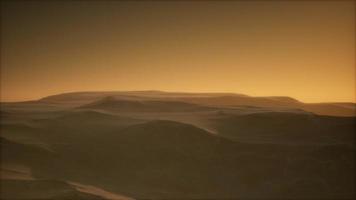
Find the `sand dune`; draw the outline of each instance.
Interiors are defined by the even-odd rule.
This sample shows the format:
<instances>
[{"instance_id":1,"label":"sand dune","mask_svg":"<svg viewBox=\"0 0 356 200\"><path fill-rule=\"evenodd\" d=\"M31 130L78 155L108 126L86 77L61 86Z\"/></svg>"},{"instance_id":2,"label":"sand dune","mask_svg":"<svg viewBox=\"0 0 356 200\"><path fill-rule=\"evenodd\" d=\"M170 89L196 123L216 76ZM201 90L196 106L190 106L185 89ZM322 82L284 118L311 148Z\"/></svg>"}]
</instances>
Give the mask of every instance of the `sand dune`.
<instances>
[{"instance_id":1,"label":"sand dune","mask_svg":"<svg viewBox=\"0 0 356 200\"><path fill-rule=\"evenodd\" d=\"M123 91L121 92L77 92L60 94L47 97L41 99L37 102L65 105L82 105L94 102L106 97L111 97L122 100L145 100L168 101L177 101L212 106L248 106L267 107L271 108L278 107L296 108L322 115L343 116L356 116L356 104L347 102L343 103L342 102L336 103L304 103L290 97L277 96L265 97L254 97L240 94L224 93L181 93L173 92L151 91L129 91L127 92Z\"/></svg>"},{"instance_id":2,"label":"sand dune","mask_svg":"<svg viewBox=\"0 0 356 200\"><path fill-rule=\"evenodd\" d=\"M223 114L216 116L211 119L216 128L218 133L229 138L240 141L251 142L270 142L274 143L279 142L292 144L296 144L300 143L304 144L317 143L323 144L346 143L353 144L356 117L340 117L322 116L309 113L279 112L260 112L243 115L239 115Z\"/></svg>"},{"instance_id":3,"label":"sand dune","mask_svg":"<svg viewBox=\"0 0 356 200\"><path fill-rule=\"evenodd\" d=\"M262 107L275 108L282 107L302 109L306 111L312 112L316 114L324 115L339 116L356 116L356 104L352 103L303 103L289 97L260 97L238 96L222 96L218 97L214 97L192 98L183 98L177 99L181 101L200 104L214 106L235 106L240 105Z\"/></svg>"},{"instance_id":4,"label":"sand dune","mask_svg":"<svg viewBox=\"0 0 356 200\"><path fill-rule=\"evenodd\" d=\"M96 101L108 96L114 97L117 99L124 99L129 100L146 98L147 99L171 98L192 97L211 97L224 95L243 96L247 96L242 94L224 93L199 93L177 92L151 91L114 91L102 92L98 91L96 92L76 92L53 95L46 97L40 99L40 101L45 102L50 102L54 103L63 102L77 102L79 103Z\"/></svg>"},{"instance_id":5,"label":"sand dune","mask_svg":"<svg viewBox=\"0 0 356 200\"><path fill-rule=\"evenodd\" d=\"M64 182L53 180L1 180L2 185L2 189L1 198L4 199L45 199L58 200L62 199L71 200L75 199L82 200L95 200L104 199L102 197L78 191L71 185Z\"/></svg>"},{"instance_id":6,"label":"sand dune","mask_svg":"<svg viewBox=\"0 0 356 200\"><path fill-rule=\"evenodd\" d=\"M139 91L137 92L117 92L75 93L52 96L35 102L4 104L1 109L1 170L5 191L3 197L23 197L55 199L173 199L247 199L252 198L287 199L291 197L300 198L330 198L335 199L352 198L354 194L354 151L355 117L325 116L303 110L298 105L307 105L287 97L258 98L232 94L215 94L168 93L156 91ZM352 111L354 104L331 104ZM245 106L243 100L235 105L237 99L255 99ZM29 192L28 187L34 188Z\"/></svg>"},{"instance_id":7,"label":"sand dune","mask_svg":"<svg viewBox=\"0 0 356 200\"><path fill-rule=\"evenodd\" d=\"M348 145L337 144L333 145L324 145L302 144L294 147L284 143L271 144L267 143L244 143L223 138L188 124L162 120L158 120L126 126L126 128L100 134L77 134L74 129L61 132L62 136L60 143L56 140L51 140L55 154L55 161L47 163L36 157L29 157L31 163L42 163L42 165L31 164L35 177L46 177L51 180L64 179L86 185L94 185L107 191L137 198L151 199L172 198L188 199L197 198L259 198L267 196L271 198L277 198L287 197L292 192L301 197L323 196L344 197L351 189L352 157L354 148ZM305 193L306 187L304 182L315 188L312 193ZM16 153L27 157L30 151L26 150L27 153ZM316 183L310 180L318 180Z\"/></svg>"},{"instance_id":8,"label":"sand dune","mask_svg":"<svg viewBox=\"0 0 356 200\"><path fill-rule=\"evenodd\" d=\"M118 100L113 97L109 96L102 99L98 101L81 106L79 108L105 110L117 112L188 112L206 110L211 110L211 108L202 106L196 104L192 104L183 102L165 101L155 101L151 100L147 101L129 100Z\"/></svg>"}]
</instances>

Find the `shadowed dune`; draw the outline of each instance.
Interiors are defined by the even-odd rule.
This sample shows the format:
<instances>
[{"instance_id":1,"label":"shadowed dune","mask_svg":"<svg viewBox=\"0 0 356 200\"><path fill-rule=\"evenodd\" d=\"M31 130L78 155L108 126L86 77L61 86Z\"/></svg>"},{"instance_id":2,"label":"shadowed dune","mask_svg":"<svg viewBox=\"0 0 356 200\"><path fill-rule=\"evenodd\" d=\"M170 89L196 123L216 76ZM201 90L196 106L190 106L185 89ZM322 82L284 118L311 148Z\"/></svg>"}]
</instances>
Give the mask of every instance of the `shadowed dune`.
<instances>
[{"instance_id":1,"label":"shadowed dune","mask_svg":"<svg viewBox=\"0 0 356 200\"><path fill-rule=\"evenodd\" d=\"M42 177L52 180L63 179L95 186L106 190L140 199L157 199L178 198L182 199L203 198L259 198L263 197L276 198L285 198L292 192L301 197L339 197L350 196L352 181L350 175L353 169L352 163L353 147L342 145L315 145L291 146L284 144L254 144L235 142L209 133L191 125L168 121L161 120L127 126L123 129L103 134L87 134L84 139L81 134L69 131L63 132L62 143L54 144L53 148L56 154L55 167L45 164L33 172L35 177ZM305 193L308 187L313 187L312 193ZM67 139L66 134L72 136ZM327 194L323 190L328 190Z\"/></svg>"},{"instance_id":2,"label":"shadowed dune","mask_svg":"<svg viewBox=\"0 0 356 200\"><path fill-rule=\"evenodd\" d=\"M38 199L63 200L61 199L70 200L95 200L104 199L104 198L94 195L86 193L80 192L73 187L69 184L65 182L52 180L1 180L1 192L2 190L1 199Z\"/></svg>"},{"instance_id":3,"label":"shadowed dune","mask_svg":"<svg viewBox=\"0 0 356 200\"><path fill-rule=\"evenodd\" d=\"M0 137L1 151L1 159L2 163L25 163L33 165L42 163L53 162L55 158L55 156L52 152L45 148L39 145L31 144L24 144L12 141L2 137ZM36 162L34 161L38 161L38 163Z\"/></svg>"},{"instance_id":4,"label":"shadowed dune","mask_svg":"<svg viewBox=\"0 0 356 200\"><path fill-rule=\"evenodd\" d=\"M180 98L180 100L187 102L197 103L207 105L232 106L237 105L244 105L262 107L295 107L302 103L290 97L261 97L239 96L218 96L216 97L212 97L184 98Z\"/></svg>"},{"instance_id":5,"label":"shadowed dune","mask_svg":"<svg viewBox=\"0 0 356 200\"><path fill-rule=\"evenodd\" d=\"M221 96L219 97L214 97L192 98L180 98L179 100L181 101L200 104L204 105L217 106L234 106L241 105L261 107L275 108L281 107L296 108L322 115L341 116L356 116L356 104L352 103L303 103L292 98L288 97L260 97L238 96Z\"/></svg>"},{"instance_id":6,"label":"shadowed dune","mask_svg":"<svg viewBox=\"0 0 356 200\"><path fill-rule=\"evenodd\" d=\"M67 140L78 135L82 137L86 135L95 134L99 134L115 130L115 131L129 125L143 122L146 120L137 119L104 113L96 111L84 110L75 110L71 111L56 112L54 113L48 112L40 117L24 118L26 119L21 118L17 119L18 115L22 116L22 113L12 115L13 120L10 120L12 122L7 122L8 120L3 120L1 127L2 135L15 141L27 143L31 143L46 144L53 143L53 141L60 142L63 140ZM72 134L65 134L70 133Z\"/></svg>"},{"instance_id":7,"label":"shadowed dune","mask_svg":"<svg viewBox=\"0 0 356 200\"><path fill-rule=\"evenodd\" d=\"M79 107L79 108L104 110L118 112L176 112L189 112L205 110L211 110L211 108L193 104L183 102L165 101L154 101L152 100L148 101L128 100L118 100L113 97L106 97L98 101L85 105Z\"/></svg>"},{"instance_id":8,"label":"shadowed dune","mask_svg":"<svg viewBox=\"0 0 356 200\"><path fill-rule=\"evenodd\" d=\"M354 117L323 116L308 112L288 105L299 105L303 103L284 97L274 97L262 98L265 106L220 104L215 101L213 106L208 102L188 102L192 99L198 100L220 98L220 94L167 93L156 91L141 91L137 92L101 93L77 93L58 95L40 100L37 107L32 107L33 103L15 104L2 106L1 115L1 130L2 174L6 174L7 194L17 196L13 192L23 193L30 192L25 188L34 187L34 193L28 193L37 197L45 196L51 199L111 198L128 196L139 199L234 199L265 198L275 199L304 198L325 198L338 199L354 197L354 146L353 141L356 128ZM334 104L343 108L352 109L354 104ZM235 98L253 98L243 95L223 94ZM281 106L270 107L274 102ZM46 191L53 191L51 195Z\"/></svg>"},{"instance_id":9,"label":"shadowed dune","mask_svg":"<svg viewBox=\"0 0 356 200\"><path fill-rule=\"evenodd\" d=\"M50 151L39 146L19 143L0 137L1 149L1 164L0 195L1 199L67 199L69 200L80 199L84 200L89 199L114 199L127 200L132 198L126 197L105 191L103 189L78 183L62 181L61 177L54 179L47 179L49 174L54 174L66 168L66 161L62 160L59 153Z\"/></svg>"},{"instance_id":10,"label":"shadowed dune","mask_svg":"<svg viewBox=\"0 0 356 200\"><path fill-rule=\"evenodd\" d=\"M126 116L114 115L107 113L91 110L74 110L69 112L64 113L52 119L37 120L37 123L44 124L48 126L53 125L67 127L79 127L88 129L88 128L93 126L103 128L108 128L112 126L117 126L115 127L124 126L142 122L145 120L136 119L132 118Z\"/></svg>"},{"instance_id":11,"label":"shadowed dune","mask_svg":"<svg viewBox=\"0 0 356 200\"><path fill-rule=\"evenodd\" d=\"M129 91L127 92L123 91L121 92L77 92L54 95L40 99L39 102L47 104L49 103L54 104L78 106L98 101L105 97L112 97L119 100L137 100L172 101L177 101L202 105L211 106L246 106L269 107L269 108L278 107L298 108L321 115L346 116L356 116L356 104L352 103L304 103L290 97L253 97L241 94L223 93L181 93L173 92L151 91Z\"/></svg>"},{"instance_id":12,"label":"shadowed dune","mask_svg":"<svg viewBox=\"0 0 356 200\"><path fill-rule=\"evenodd\" d=\"M263 142L282 143L295 143L308 144L317 143L324 144L345 143L352 144L355 138L356 122L356 117L337 117L316 115L309 113L279 112L261 112L242 115L221 114L211 119L211 121L215 126L218 133L226 137L239 141L265 143Z\"/></svg>"},{"instance_id":13,"label":"shadowed dune","mask_svg":"<svg viewBox=\"0 0 356 200\"><path fill-rule=\"evenodd\" d=\"M300 107L301 108L308 111L318 114L322 115L339 116L356 116L356 104L352 103L322 103L318 104L312 103L310 104L305 104Z\"/></svg>"},{"instance_id":14,"label":"shadowed dune","mask_svg":"<svg viewBox=\"0 0 356 200\"><path fill-rule=\"evenodd\" d=\"M93 92L75 92L53 95L46 97L40 99L39 101L51 103L69 102L86 103L93 102L109 96L113 97L117 99L127 99L125 100L143 99L141 98L148 99L171 98L194 97L211 97L224 95L243 96L247 95L228 93L197 93L179 92L175 92L153 91L155 90L149 91L117 91L99 92L101 91Z\"/></svg>"}]
</instances>

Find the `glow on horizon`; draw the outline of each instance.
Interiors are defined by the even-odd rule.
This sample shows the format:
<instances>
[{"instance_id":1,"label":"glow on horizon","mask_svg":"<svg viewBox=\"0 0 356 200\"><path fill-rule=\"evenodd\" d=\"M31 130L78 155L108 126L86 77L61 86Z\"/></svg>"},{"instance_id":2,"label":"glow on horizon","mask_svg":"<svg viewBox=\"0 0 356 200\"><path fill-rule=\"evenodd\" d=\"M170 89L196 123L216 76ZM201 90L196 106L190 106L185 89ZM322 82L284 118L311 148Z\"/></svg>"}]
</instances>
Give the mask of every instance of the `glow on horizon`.
<instances>
[{"instance_id":1,"label":"glow on horizon","mask_svg":"<svg viewBox=\"0 0 356 200\"><path fill-rule=\"evenodd\" d=\"M254 96L288 96L304 102L356 102L355 63L355 1L285 1L267 1L185 2L164 2L160 1L138 2L88 1L40 2L1 2L2 39L0 86L0 101L19 101L32 100L60 93L78 91L109 91L152 90L194 92L227 92L238 93Z\"/></svg>"}]
</instances>

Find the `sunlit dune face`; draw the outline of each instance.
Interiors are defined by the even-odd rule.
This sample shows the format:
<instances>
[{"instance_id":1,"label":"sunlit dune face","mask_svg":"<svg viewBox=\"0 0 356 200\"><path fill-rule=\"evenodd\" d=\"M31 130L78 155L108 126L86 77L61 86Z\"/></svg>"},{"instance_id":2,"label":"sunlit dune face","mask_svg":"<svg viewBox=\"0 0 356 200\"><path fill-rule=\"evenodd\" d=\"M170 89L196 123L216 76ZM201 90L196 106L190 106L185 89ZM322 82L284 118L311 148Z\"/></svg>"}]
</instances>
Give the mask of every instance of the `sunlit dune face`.
<instances>
[{"instance_id":1,"label":"sunlit dune face","mask_svg":"<svg viewBox=\"0 0 356 200\"><path fill-rule=\"evenodd\" d=\"M19 101L35 99L48 95L71 91L146 90L182 91L193 92L229 92L242 93L254 96L290 96L306 102L327 102L342 101L355 102L355 3L351 1L266 1L228 1L224 2L210 1L203 2L175 1L168 2L156 1L141 2L99 1L31 2L20 1L16 2L2 2L1 11L2 26L1 33L1 101Z\"/></svg>"}]
</instances>

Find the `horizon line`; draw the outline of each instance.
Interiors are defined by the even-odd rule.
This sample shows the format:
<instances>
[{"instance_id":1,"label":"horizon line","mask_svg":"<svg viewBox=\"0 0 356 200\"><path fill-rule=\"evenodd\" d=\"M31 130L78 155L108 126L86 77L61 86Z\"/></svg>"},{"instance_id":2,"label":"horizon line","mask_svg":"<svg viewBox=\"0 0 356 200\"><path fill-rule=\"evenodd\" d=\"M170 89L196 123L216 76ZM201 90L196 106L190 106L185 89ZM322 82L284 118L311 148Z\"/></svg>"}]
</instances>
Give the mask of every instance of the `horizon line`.
<instances>
[{"instance_id":1,"label":"horizon line","mask_svg":"<svg viewBox=\"0 0 356 200\"><path fill-rule=\"evenodd\" d=\"M328 101L308 102L302 101L297 98L285 95L277 95L259 96L255 96L242 93L232 92L226 92L222 91L218 92L216 91L202 92L184 91L178 91L160 90L148 89L146 90L84 90L72 91L57 93L40 97L35 99L23 100L5 101L1 100L1 93L0 96L0 103L20 103L31 102L35 102L48 97L53 96L66 94L83 93L98 93L103 92L101 93L110 92L123 92L121 93L130 92L152 92L171 93L175 93L196 94L215 94L236 95L244 96L254 98L263 98L280 97L284 97L292 99L305 104L309 104L338 103L349 103L356 104L356 98L355 101Z\"/></svg>"}]
</instances>

